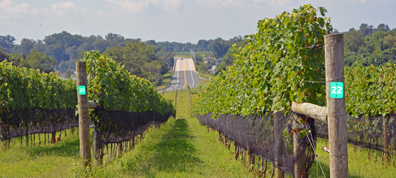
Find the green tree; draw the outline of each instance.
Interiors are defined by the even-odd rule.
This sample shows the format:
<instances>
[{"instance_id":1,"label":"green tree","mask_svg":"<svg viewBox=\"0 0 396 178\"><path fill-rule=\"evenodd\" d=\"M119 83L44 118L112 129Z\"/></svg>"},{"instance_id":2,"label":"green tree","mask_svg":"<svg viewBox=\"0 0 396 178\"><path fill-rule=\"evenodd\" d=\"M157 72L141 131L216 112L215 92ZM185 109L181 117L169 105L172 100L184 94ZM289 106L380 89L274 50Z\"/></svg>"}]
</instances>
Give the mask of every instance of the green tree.
<instances>
[{"instance_id":1,"label":"green tree","mask_svg":"<svg viewBox=\"0 0 396 178\"><path fill-rule=\"evenodd\" d=\"M0 62L4 61L5 60L9 59L9 55L5 52L3 52L0 48Z\"/></svg>"},{"instance_id":2,"label":"green tree","mask_svg":"<svg viewBox=\"0 0 396 178\"><path fill-rule=\"evenodd\" d=\"M156 54L159 60L164 62L168 64L169 67L173 67L174 61L174 56L177 55L173 52L167 52L163 49L161 48Z\"/></svg>"},{"instance_id":3,"label":"green tree","mask_svg":"<svg viewBox=\"0 0 396 178\"><path fill-rule=\"evenodd\" d=\"M232 45L241 41L244 41L244 37L243 39L240 35L239 37L234 37L227 41L220 38L218 38L214 41L212 45L213 47L213 53L217 59L222 58L223 58L223 54L224 56Z\"/></svg>"},{"instance_id":4,"label":"green tree","mask_svg":"<svg viewBox=\"0 0 396 178\"><path fill-rule=\"evenodd\" d=\"M145 43L139 40L137 41L132 41L127 43L125 47L117 46L113 48L107 49L104 53L104 55L107 55L121 65L124 65L125 69L127 69L130 73L139 77L145 78L152 82L156 84L160 83L162 80L162 75L166 73L169 69L168 64L164 61L160 60L156 53L156 47L151 45L145 45Z\"/></svg>"},{"instance_id":5,"label":"green tree","mask_svg":"<svg viewBox=\"0 0 396 178\"><path fill-rule=\"evenodd\" d=\"M36 43L34 40L30 39L23 38L20 45L19 44L17 52L20 54L30 54L30 52L34 47Z\"/></svg>"},{"instance_id":6,"label":"green tree","mask_svg":"<svg viewBox=\"0 0 396 178\"><path fill-rule=\"evenodd\" d=\"M16 66L21 68L23 67L35 69L38 69L43 72L48 73L53 72L54 70L54 66L56 62L52 57L48 57L45 53L41 52L39 54L36 50L32 50L30 54L26 56L25 54L21 55L17 53L14 53L10 55L8 60L6 61L12 62L12 64Z\"/></svg>"},{"instance_id":7,"label":"green tree","mask_svg":"<svg viewBox=\"0 0 396 178\"><path fill-rule=\"evenodd\" d=\"M362 24L359 30L351 29L344 36L345 46L345 66L353 66L357 62L361 63L367 66L372 64L378 66L382 66L388 63L395 63L393 55L393 50L396 46L396 31L390 30L389 26L385 24L381 24L376 28L372 29L372 25Z\"/></svg>"},{"instance_id":8,"label":"green tree","mask_svg":"<svg viewBox=\"0 0 396 178\"><path fill-rule=\"evenodd\" d=\"M232 46L234 47L229 48L227 52L223 57L223 58L222 62L217 65L216 68L215 75L219 74L221 71L225 71L227 66L230 66L234 64L235 57L233 55L234 51L240 48L243 48L247 43L248 42L244 40L237 43L234 43L236 44Z\"/></svg>"},{"instance_id":9,"label":"green tree","mask_svg":"<svg viewBox=\"0 0 396 178\"><path fill-rule=\"evenodd\" d=\"M12 51L13 49L15 40L17 40L12 36L8 35L6 36L0 36L0 48L5 52L10 53L14 52Z\"/></svg>"},{"instance_id":10,"label":"green tree","mask_svg":"<svg viewBox=\"0 0 396 178\"><path fill-rule=\"evenodd\" d=\"M40 71L42 71L46 73L49 73L54 71L54 66L56 63L57 62L53 59L55 58L50 57L43 53L44 52L39 53L35 50L32 50L31 52L24 61L23 66L26 63L29 65L25 67L36 69L40 69Z\"/></svg>"},{"instance_id":11,"label":"green tree","mask_svg":"<svg viewBox=\"0 0 396 178\"><path fill-rule=\"evenodd\" d=\"M72 74L71 70L67 70L65 74L65 78L69 78L73 75Z\"/></svg>"}]
</instances>

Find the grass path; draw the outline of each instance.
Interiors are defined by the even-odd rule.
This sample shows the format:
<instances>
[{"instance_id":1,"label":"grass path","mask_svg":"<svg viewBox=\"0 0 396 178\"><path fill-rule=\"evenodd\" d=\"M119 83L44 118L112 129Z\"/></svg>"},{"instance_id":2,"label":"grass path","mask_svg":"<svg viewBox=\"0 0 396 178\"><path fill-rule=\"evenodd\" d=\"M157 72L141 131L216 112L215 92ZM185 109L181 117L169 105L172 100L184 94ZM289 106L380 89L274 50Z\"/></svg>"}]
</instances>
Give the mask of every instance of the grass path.
<instances>
[{"instance_id":1,"label":"grass path","mask_svg":"<svg viewBox=\"0 0 396 178\"><path fill-rule=\"evenodd\" d=\"M196 118L191 117L189 96L187 90L178 93L177 104L177 115L159 128L151 127L145 133L144 139L136 145L135 149L130 152L126 152L121 158L108 162L105 155L105 164L101 166L94 166L91 172L85 174L81 167L81 161L79 157L79 141L77 135L70 135L70 129L67 137L63 138L61 142L53 145L43 145L30 147L20 146L18 138L14 144L12 139L11 149L4 151L0 150L0 178L5 177L255 177L254 173L248 172L242 161L233 159L233 151L225 148L218 139L218 133L213 131L208 133L205 127L201 126ZM378 155L378 161L374 161L374 152L372 152L372 160L367 160L367 151L358 149L354 151L352 145L348 144L349 173L351 177L396 177L396 169L390 165L386 170L380 161L382 156ZM321 151L318 144L317 152L326 175L329 178L329 158L328 153ZM309 173L310 177L316 177L316 161ZM165 92L165 98L174 99L175 93L171 92ZM267 174L271 173L271 164L268 164ZM319 144L328 145L321 138ZM194 88L191 93L196 93L198 89ZM318 177L323 177L320 171Z\"/></svg>"},{"instance_id":2,"label":"grass path","mask_svg":"<svg viewBox=\"0 0 396 178\"><path fill-rule=\"evenodd\" d=\"M179 118L170 120L159 129L151 128L147 133L143 141L131 152L124 154L123 157L105 166L101 169L94 171L93 177L110 177L114 176L131 177L250 177L254 176L246 172L241 162L232 160L233 155L231 151L224 148L217 139L215 132L207 133L205 129L194 119Z\"/></svg>"},{"instance_id":3,"label":"grass path","mask_svg":"<svg viewBox=\"0 0 396 178\"><path fill-rule=\"evenodd\" d=\"M242 162L233 160L233 152L227 149L219 142L217 132L207 132L206 127L201 126L196 118L191 118L189 97L187 91L185 90L178 94L177 114L176 119L172 118L158 129L152 127L147 131L143 141L137 144L136 148L131 152L124 154L122 158L93 171L93 177L111 177L116 175L124 177L255 177L252 173L247 172ZM174 99L174 92L166 92L165 97Z\"/></svg>"},{"instance_id":4,"label":"grass path","mask_svg":"<svg viewBox=\"0 0 396 178\"><path fill-rule=\"evenodd\" d=\"M104 166L94 166L91 172L85 174L81 167L82 162L79 158L79 147L78 134L70 135L70 129L67 136L59 143L50 145L30 146L31 147L20 146L18 138L15 144L11 143L11 148L6 151L0 151L0 177L255 177L252 173L247 172L242 162L233 160L233 152L225 148L219 141L217 132L207 132L206 127L201 126L196 118L191 118L190 107L190 100L186 89L184 91L178 94L177 114L176 118L170 118L168 122L164 124L159 128L151 127L145 133L144 139L136 145L135 149L130 152L126 152L121 158L108 162L105 155L105 162ZM165 97L174 99L174 92L166 92Z\"/></svg>"}]
</instances>

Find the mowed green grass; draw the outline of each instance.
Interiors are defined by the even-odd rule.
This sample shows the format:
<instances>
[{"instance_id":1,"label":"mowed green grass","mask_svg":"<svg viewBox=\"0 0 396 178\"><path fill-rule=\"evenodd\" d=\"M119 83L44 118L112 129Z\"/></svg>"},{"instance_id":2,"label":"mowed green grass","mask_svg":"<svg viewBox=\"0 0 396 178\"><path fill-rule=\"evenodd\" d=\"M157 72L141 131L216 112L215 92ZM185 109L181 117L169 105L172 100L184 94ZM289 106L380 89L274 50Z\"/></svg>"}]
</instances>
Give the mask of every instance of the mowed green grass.
<instances>
[{"instance_id":1,"label":"mowed green grass","mask_svg":"<svg viewBox=\"0 0 396 178\"><path fill-rule=\"evenodd\" d=\"M396 178L396 168L393 164L395 157L391 158L391 162L385 170L382 160L382 152L375 152L374 150L370 150L370 159L368 159L368 149L359 147L354 148L354 145L348 143L348 165L349 177L354 178ZM329 147L327 139L318 138L318 142L316 150L318 154L320 165L322 166L322 170L318 164L318 173L319 177L324 177L323 172L326 177L330 177L329 163L330 163L329 153L322 151L322 145ZM312 168L309 173L309 177L316 177L316 161L312 164ZM377 154L377 160L375 160L375 154Z\"/></svg>"},{"instance_id":2,"label":"mowed green grass","mask_svg":"<svg viewBox=\"0 0 396 178\"><path fill-rule=\"evenodd\" d=\"M168 122L162 125L159 129L152 127L146 131L143 141L137 144L133 151L125 153L122 157L104 165L103 167L94 167L94 170L87 175L94 177L112 177L116 176L123 177L255 177L252 173L247 172L240 161L233 160L233 152L227 149L219 142L217 132L207 132L206 127L201 126L196 118L191 118L189 94L187 90L179 90L177 100L177 113L176 118L170 118ZM165 97L174 101L176 92L170 91L165 93Z\"/></svg>"},{"instance_id":3,"label":"mowed green grass","mask_svg":"<svg viewBox=\"0 0 396 178\"><path fill-rule=\"evenodd\" d=\"M71 137L70 133L59 143L51 145L45 145L28 147L20 146L18 139L8 151L0 151L0 177L255 177L252 173L247 172L242 162L233 160L233 155L232 151L225 148L219 141L217 132L212 131L208 133L205 127L201 126L196 118L191 118L190 105L190 99L187 90L179 91L178 96L177 114L176 118L170 118L168 122L164 124L159 128L151 127L145 132L144 139L138 143L133 151L124 153L120 159L116 159L109 162L107 156L104 157L104 166L93 166L92 171L86 172L82 169L82 162L79 158L79 142L77 133ZM174 99L175 94L172 92L166 92L164 97Z\"/></svg>"},{"instance_id":4,"label":"mowed green grass","mask_svg":"<svg viewBox=\"0 0 396 178\"><path fill-rule=\"evenodd\" d=\"M69 129L67 132L68 136L64 137L64 131L62 131L62 139L59 143L46 145L42 144L38 146L38 136L36 133L36 146L32 146L26 147L23 138L23 147L20 143L20 138L15 139L15 144L13 138L11 141L11 148L7 150L0 150L0 177L73 177L73 173L72 170L74 165L77 165L81 162L79 158L79 142L77 132L72 136ZM40 134L42 143L44 139L44 134ZM57 136L60 135L58 131Z\"/></svg>"},{"instance_id":5,"label":"mowed green grass","mask_svg":"<svg viewBox=\"0 0 396 178\"><path fill-rule=\"evenodd\" d=\"M207 131L206 127L200 125L196 117L191 118L191 109L189 96L187 90L179 91L177 101L177 115L159 128L152 127L147 130L142 141L138 141L134 150L124 153L121 158L109 161L106 154L103 166L93 166L92 171L85 172L82 168L82 162L79 156L79 142L77 132L73 136L68 129L68 135L59 143L49 145L31 146L21 146L18 138L15 142L11 141L11 148L6 151L0 151L0 177L256 177L256 174L247 171L243 160L233 160L233 149L229 150L220 142L216 131ZM367 160L367 150L358 148L354 152L353 145L348 144L349 173L351 177L396 177L396 170L391 164L386 170L381 161L382 157L378 151L377 161L374 160L374 151L372 151L371 160ZM317 151L325 176L329 178L329 154L321 150L320 145L328 145L324 139L319 139ZM164 97L174 100L175 92L170 91L164 93ZM316 177L316 161L308 174L312 177ZM271 173L272 168L269 162L266 173L268 178ZM198 87L192 90L192 98L196 97ZM201 81L204 88L207 81ZM318 171L319 177L324 177L322 173ZM38 142L38 136L36 136L36 145ZM43 134L40 139L43 141Z\"/></svg>"}]
</instances>

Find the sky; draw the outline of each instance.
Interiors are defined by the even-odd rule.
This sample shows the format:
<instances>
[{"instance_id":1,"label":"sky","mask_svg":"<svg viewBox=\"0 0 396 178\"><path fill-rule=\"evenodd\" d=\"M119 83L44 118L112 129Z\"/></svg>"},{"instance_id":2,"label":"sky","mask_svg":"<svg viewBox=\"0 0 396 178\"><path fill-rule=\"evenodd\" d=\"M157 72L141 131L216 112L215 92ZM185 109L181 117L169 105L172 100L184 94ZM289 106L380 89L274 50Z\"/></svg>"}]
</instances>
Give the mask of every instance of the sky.
<instances>
[{"instance_id":1,"label":"sky","mask_svg":"<svg viewBox=\"0 0 396 178\"><path fill-rule=\"evenodd\" d=\"M170 0L73 0L65 1L43 0L0 0L0 35L10 35L15 37L18 45L23 38L42 40L46 36L64 31L74 34L78 34L83 36L98 35L104 36L109 33L119 34L127 38L161 41L191 42L195 44L201 39L213 39L220 37L224 39L256 33L258 20L266 18L272 18L285 11L290 12L294 9L305 4L311 4L315 7L325 7L329 12L325 15L331 18L331 25L341 32L346 31L353 27L357 29L363 22L376 27L381 23L388 24L391 29L396 28L396 0L265 0Z\"/></svg>"}]
</instances>

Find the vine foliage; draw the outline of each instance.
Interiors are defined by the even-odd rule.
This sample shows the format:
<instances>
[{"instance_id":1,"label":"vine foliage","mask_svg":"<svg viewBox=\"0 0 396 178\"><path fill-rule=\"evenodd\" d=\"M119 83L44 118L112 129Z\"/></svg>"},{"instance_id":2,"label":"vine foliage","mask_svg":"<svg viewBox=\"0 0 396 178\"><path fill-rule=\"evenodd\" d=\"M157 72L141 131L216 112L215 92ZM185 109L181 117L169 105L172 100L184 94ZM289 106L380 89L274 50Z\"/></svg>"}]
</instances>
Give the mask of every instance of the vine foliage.
<instances>
[{"instance_id":1,"label":"vine foliage","mask_svg":"<svg viewBox=\"0 0 396 178\"><path fill-rule=\"evenodd\" d=\"M130 74L123 66L118 64L113 60L97 51L88 51L90 52L85 52L83 60L87 65L88 91L88 99L95 102L99 106L107 111L118 111L134 113L138 113L146 111L153 111L162 115L166 115L170 113L177 113L171 101L166 99L160 94L156 90L148 80ZM105 120L98 115L93 111L90 112L92 121L103 130L110 129L115 126L112 120L118 118L113 118L110 120Z\"/></svg>"},{"instance_id":2,"label":"vine foliage","mask_svg":"<svg viewBox=\"0 0 396 178\"><path fill-rule=\"evenodd\" d=\"M74 117L73 110L77 103L77 96L76 83L71 79L64 80L53 73L43 73L38 70L14 67L11 62L4 61L0 63L0 113L1 137L2 141L15 137L35 133L52 133L73 127L78 126L78 120Z\"/></svg>"},{"instance_id":3,"label":"vine foliage","mask_svg":"<svg viewBox=\"0 0 396 178\"><path fill-rule=\"evenodd\" d=\"M6 112L37 108L46 109L74 109L77 102L76 82L70 79L63 80L58 76L53 73L43 73L38 70L23 68L19 68L15 66L10 62L4 61L0 63L0 112Z\"/></svg>"},{"instance_id":4,"label":"vine foliage","mask_svg":"<svg viewBox=\"0 0 396 178\"><path fill-rule=\"evenodd\" d=\"M308 102L320 105L325 105L324 84L309 82L324 80L324 51L322 47L324 42L324 35L329 34L332 30L330 23L330 19L325 16L326 9L322 7L315 9L310 4L294 9L292 13L284 12L274 18L266 18L258 22L258 32L248 36L249 43L243 48L234 49L235 63L209 83L205 90L201 93L199 98L195 102L195 112L200 115L204 115L211 112L213 113L213 118L217 118L221 114L227 114L247 116L254 115L265 115L270 112L284 111L286 115L290 109L291 101L300 102Z\"/></svg>"}]
</instances>

